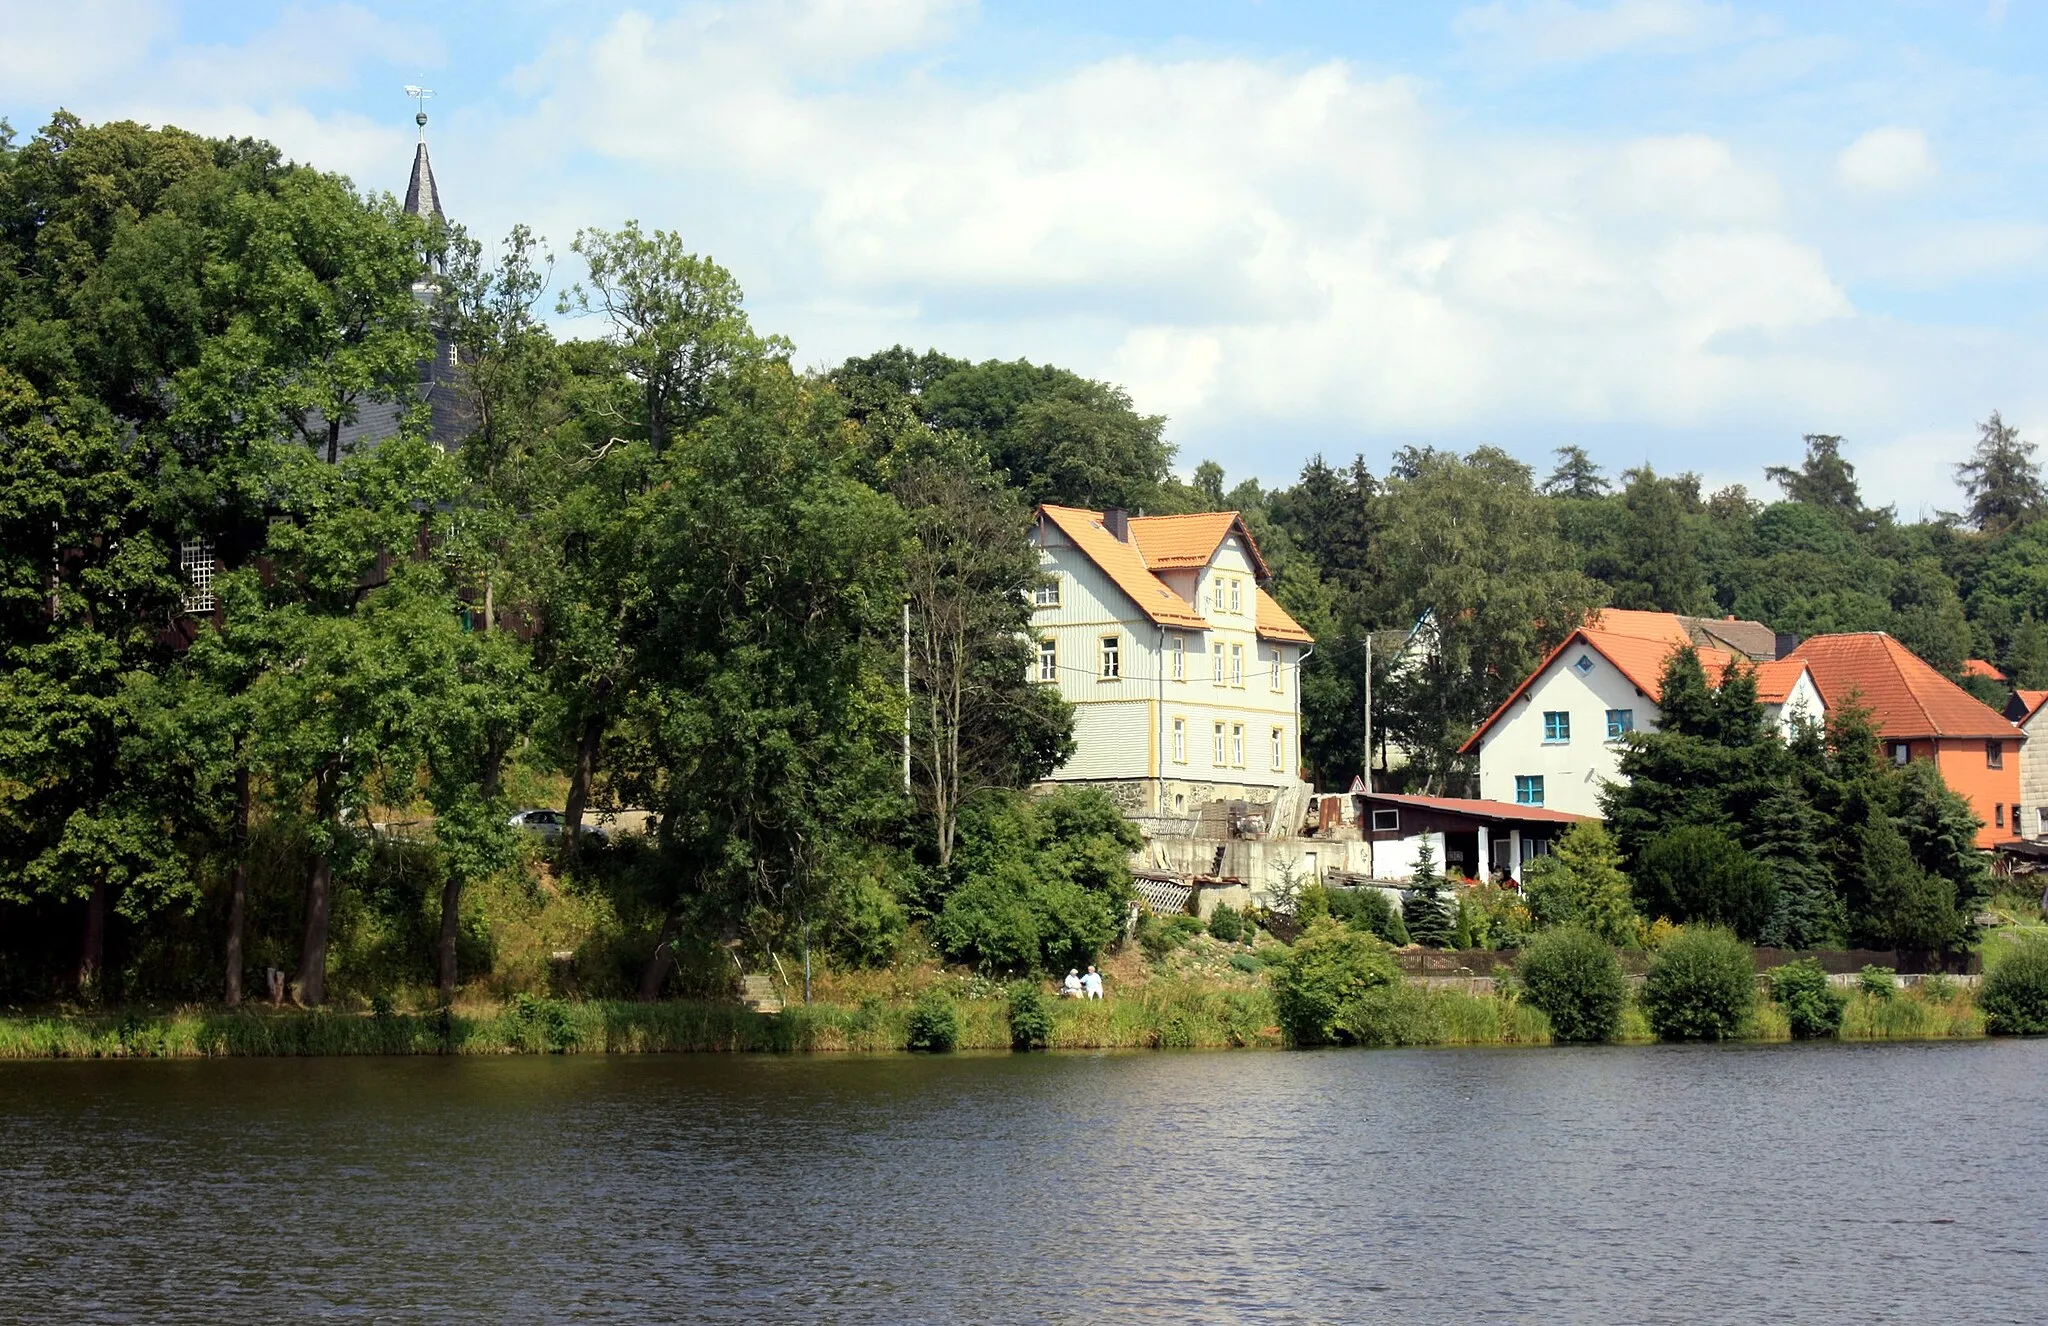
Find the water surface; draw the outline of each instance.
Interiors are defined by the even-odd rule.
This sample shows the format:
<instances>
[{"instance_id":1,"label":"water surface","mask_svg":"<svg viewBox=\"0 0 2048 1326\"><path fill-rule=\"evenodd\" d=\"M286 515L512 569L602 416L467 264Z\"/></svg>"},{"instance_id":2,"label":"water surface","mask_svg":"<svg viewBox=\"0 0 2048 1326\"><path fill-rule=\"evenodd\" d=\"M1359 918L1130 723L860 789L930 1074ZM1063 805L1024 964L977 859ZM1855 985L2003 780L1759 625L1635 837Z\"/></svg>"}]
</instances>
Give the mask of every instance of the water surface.
<instances>
[{"instance_id":1,"label":"water surface","mask_svg":"<svg viewBox=\"0 0 2048 1326\"><path fill-rule=\"evenodd\" d=\"M112 1321L355 1320L1050 1321L2040 1321L2048 1307L2048 1042L1907 1045L910 1057L673 1057L0 1063L0 1319Z\"/></svg>"}]
</instances>

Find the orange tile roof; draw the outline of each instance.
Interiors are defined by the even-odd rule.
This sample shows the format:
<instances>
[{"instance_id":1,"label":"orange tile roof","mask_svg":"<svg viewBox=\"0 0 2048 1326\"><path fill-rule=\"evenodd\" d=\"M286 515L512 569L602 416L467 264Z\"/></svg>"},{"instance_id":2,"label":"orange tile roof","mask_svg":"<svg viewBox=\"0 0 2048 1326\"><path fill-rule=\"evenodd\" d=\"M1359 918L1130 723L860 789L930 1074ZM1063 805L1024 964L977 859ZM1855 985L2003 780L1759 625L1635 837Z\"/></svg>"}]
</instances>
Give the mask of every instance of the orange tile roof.
<instances>
[{"instance_id":1,"label":"orange tile roof","mask_svg":"<svg viewBox=\"0 0 2048 1326\"><path fill-rule=\"evenodd\" d=\"M1993 664L1983 659L1971 658L1965 660L1961 670L1963 676L1983 677L2001 681L2005 680L2004 674Z\"/></svg>"},{"instance_id":2,"label":"orange tile roof","mask_svg":"<svg viewBox=\"0 0 2048 1326\"><path fill-rule=\"evenodd\" d=\"M1263 587L1256 591L1256 633L1261 638L1306 644L1313 643L1313 638Z\"/></svg>"},{"instance_id":3,"label":"orange tile roof","mask_svg":"<svg viewBox=\"0 0 2048 1326\"><path fill-rule=\"evenodd\" d=\"M2024 707L2025 720L2031 720L2040 710L2043 704L2048 702L2048 690L2036 690L2018 689L2015 693Z\"/></svg>"},{"instance_id":4,"label":"orange tile roof","mask_svg":"<svg viewBox=\"0 0 2048 1326\"><path fill-rule=\"evenodd\" d=\"M1804 660L1792 657L1758 664L1755 669L1759 702L1779 706L1786 703L1799 678L1811 671Z\"/></svg>"},{"instance_id":5,"label":"orange tile roof","mask_svg":"<svg viewBox=\"0 0 2048 1326\"><path fill-rule=\"evenodd\" d=\"M1205 631L1210 625L1187 601L1151 573L1138 546L1118 539L1103 527L1098 512L1044 504L1038 511L1054 524L1117 585L1148 618L1157 624Z\"/></svg>"},{"instance_id":6,"label":"orange tile roof","mask_svg":"<svg viewBox=\"0 0 2048 1326\"><path fill-rule=\"evenodd\" d=\"M1154 570L1199 568L1208 566L1226 537L1235 529L1243 538L1256 575L1261 579L1270 578L1270 571L1240 513L1231 511L1167 516L1134 517L1129 520L1131 537L1142 553L1148 567Z\"/></svg>"},{"instance_id":7,"label":"orange tile roof","mask_svg":"<svg viewBox=\"0 0 2048 1326\"><path fill-rule=\"evenodd\" d=\"M1807 661L1825 702L1835 708L1856 692L1871 712L1879 734L1888 738L1941 737L1983 738L2013 736L2015 726L1883 632L1817 636L1802 643L1792 656Z\"/></svg>"}]
</instances>

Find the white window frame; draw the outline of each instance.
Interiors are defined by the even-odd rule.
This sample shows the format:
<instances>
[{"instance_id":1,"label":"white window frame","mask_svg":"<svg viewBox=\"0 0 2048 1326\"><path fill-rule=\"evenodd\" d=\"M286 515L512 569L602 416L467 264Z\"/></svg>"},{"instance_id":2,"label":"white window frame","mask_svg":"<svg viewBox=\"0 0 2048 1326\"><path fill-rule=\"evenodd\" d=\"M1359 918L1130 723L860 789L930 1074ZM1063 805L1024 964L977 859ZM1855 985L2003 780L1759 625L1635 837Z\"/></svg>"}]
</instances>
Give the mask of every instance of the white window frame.
<instances>
[{"instance_id":1,"label":"white window frame","mask_svg":"<svg viewBox=\"0 0 2048 1326\"><path fill-rule=\"evenodd\" d=\"M1242 644L1234 643L1230 646L1231 652L1231 683L1233 687L1242 688L1244 684L1244 660Z\"/></svg>"},{"instance_id":2,"label":"white window frame","mask_svg":"<svg viewBox=\"0 0 2048 1326\"><path fill-rule=\"evenodd\" d=\"M1099 657L1099 680L1112 681L1121 680L1121 639L1119 635L1112 634L1101 637Z\"/></svg>"},{"instance_id":3,"label":"white window frame","mask_svg":"<svg viewBox=\"0 0 2048 1326\"><path fill-rule=\"evenodd\" d=\"M1058 681L1057 644L1055 637L1044 637L1039 641L1038 654L1038 673L1037 680L1042 683L1050 683Z\"/></svg>"},{"instance_id":4,"label":"white window frame","mask_svg":"<svg viewBox=\"0 0 2048 1326\"><path fill-rule=\"evenodd\" d=\"M1242 583L1241 578L1233 577L1229 580L1230 611L1237 614L1242 611L1241 588Z\"/></svg>"},{"instance_id":5,"label":"white window frame","mask_svg":"<svg viewBox=\"0 0 2048 1326\"><path fill-rule=\"evenodd\" d=\"M1187 760L1187 736L1186 721L1185 717L1175 716L1172 721L1172 760L1178 764L1185 764Z\"/></svg>"},{"instance_id":6,"label":"white window frame","mask_svg":"<svg viewBox=\"0 0 2048 1326\"><path fill-rule=\"evenodd\" d=\"M1400 827L1398 808L1374 808L1371 812L1371 832L1398 832Z\"/></svg>"},{"instance_id":7,"label":"white window frame","mask_svg":"<svg viewBox=\"0 0 2048 1326\"><path fill-rule=\"evenodd\" d=\"M1235 722L1231 727L1231 751L1232 755L1231 766L1235 768L1245 768L1244 751L1244 724Z\"/></svg>"},{"instance_id":8,"label":"white window frame","mask_svg":"<svg viewBox=\"0 0 2048 1326\"><path fill-rule=\"evenodd\" d=\"M1033 607L1056 607L1061 605L1061 585L1057 573L1049 573L1047 578L1035 586L1033 592Z\"/></svg>"},{"instance_id":9,"label":"white window frame","mask_svg":"<svg viewBox=\"0 0 2048 1326\"><path fill-rule=\"evenodd\" d=\"M1173 680L1178 681L1185 680L1185 637L1176 633L1171 640L1171 675Z\"/></svg>"},{"instance_id":10,"label":"white window frame","mask_svg":"<svg viewBox=\"0 0 2048 1326\"><path fill-rule=\"evenodd\" d=\"M1213 639L1210 642L1210 651L1212 655L1214 684L1220 686L1224 683L1224 663L1223 646L1221 642Z\"/></svg>"},{"instance_id":11,"label":"white window frame","mask_svg":"<svg viewBox=\"0 0 2048 1326\"><path fill-rule=\"evenodd\" d=\"M1270 686L1273 691L1277 692L1283 689L1283 663L1281 647L1275 645L1272 659Z\"/></svg>"},{"instance_id":12,"label":"white window frame","mask_svg":"<svg viewBox=\"0 0 2048 1326\"><path fill-rule=\"evenodd\" d=\"M1286 731L1284 727L1276 726L1271 729L1271 767L1273 772L1283 772L1285 768L1284 756L1286 740Z\"/></svg>"}]
</instances>

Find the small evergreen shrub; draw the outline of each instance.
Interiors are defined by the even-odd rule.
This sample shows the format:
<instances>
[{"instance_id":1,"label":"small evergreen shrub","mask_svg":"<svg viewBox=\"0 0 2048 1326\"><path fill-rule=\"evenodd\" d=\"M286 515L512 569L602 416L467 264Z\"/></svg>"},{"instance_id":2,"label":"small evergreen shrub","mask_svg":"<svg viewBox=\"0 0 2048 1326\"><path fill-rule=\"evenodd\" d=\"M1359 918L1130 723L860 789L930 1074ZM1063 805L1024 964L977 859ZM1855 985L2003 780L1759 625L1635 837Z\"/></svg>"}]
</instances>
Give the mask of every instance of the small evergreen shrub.
<instances>
[{"instance_id":1,"label":"small evergreen shrub","mask_svg":"<svg viewBox=\"0 0 2048 1326\"><path fill-rule=\"evenodd\" d=\"M1641 851L1631 878L1642 915L1669 918L1682 923L1702 922L1728 926L1746 938L1753 938L1769 920L1777 903L1776 883L1768 871L1728 833L1710 826L1684 825L1653 838Z\"/></svg>"},{"instance_id":2,"label":"small evergreen shrub","mask_svg":"<svg viewBox=\"0 0 2048 1326\"><path fill-rule=\"evenodd\" d=\"M1687 926L1664 942L1648 972L1641 1000L1651 1028L1663 1040L1723 1040L1738 1035L1754 1009L1756 989L1753 951L1730 931L1721 927Z\"/></svg>"},{"instance_id":3,"label":"small evergreen shrub","mask_svg":"<svg viewBox=\"0 0 2048 1326\"><path fill-rule=\"evenodd\" d=\"M1816 960L1808 959L1779 966L1770 973L1772 999L1784 1010L1791 1035L1796 1038L1820 1038L1838 1035L1848 1001L1847 996L1831 984L1825 971Z\"/></svg>"},{"instance_id":4,"label":"small evergreen shrub","mask_svg":"<svg viewBox=\"0 0 2048 1326\"><path fill-rule=\"evenodd\" d=\"M1426 836L1419 850L1409 890L1404 898L1402 912L1404 924L1412 942L1431 948L1447 948L1454 942L1454 913L1442 894L1442 880L1437 870L1433 848Z\"/></svg>"},{"instance_id":5,"label":"small evergreen shrub","mask_svg":"<svg viewBox=\"0 0 2048 1326\"><path fill-rule=\"evenodd\" d=\"M1273 966L1270 977L1279 1024L1290 1040L1297 1045L1317 1045L1353 1039L1343 1024L1346 1009L1371 990L1400 983L1398 971L1384 943L1325 917L1312 922L1285 957Z\"/></svg>"},{"instance_id":6,"label":"small evergreen shrub","mask_svg":"<svg viewBox=\"0 0 2048 1326\"><path fill-rule=\"evenodd\" d=\"M1984 978L1977 1003L1985 1015L1987 1032L2003 1035L2036 1035L2048 1033L2048 942L2034 940L2021 944Z\"/></svg>"},{"instance_id":7,"label":"small evergreen shrub","mask_svg":"<svg viewBox=\"0 0 2048 1326\"><path fill-rule=\"evenodd\" d=\"M956 1047L959 1037L959 1017L952 1000L938 990L928 990L914 1002L908 1018L907 1049L932 1053L948 1053Z\"/></svg>"},{"instance_id":8,"label":"small evergreen shrub","mask_svg":"<svg viewBox=\"0 0 2048 1326\"><path fill-rule=\"evenodd\" d=\"M1231 969L1250 974L1259 972L1265 968L1266 962L1257 953L1239 952L1231 955L1228 961Z\"/></svg>"},{"instance_id":9,"label":"small evergreen shrub","mask_svg":"<svg viewBox=\"0 0 2048 1326\"><path fill-rule=\"evenodd\" d=\"M1021 982L1011 988L1009 1003L1009 1026L1012 1048L1019 1051L1047 1048L1054 1028L1051 1002L1036 983Z\"/></svg>"},{"instance_id":10,"label":"small evergreen shrub","mask_svg":"<svg viewBox=\"0 0 2048 1326\"><path fill-rule=\"evenodd\" d=\"M1578 925L1565 925L1536 934L1519 954L1515 973L1528 1001L1549 1017L1555 1040L1599 1042L1612 1039L1619 1026L1627 983L1612 948L1595 933Z\"/></svg>"},{"instance_id":11,"label":"small evergreen shrub","mask_svg":"<svg viewBox=\"0 0 2048 1326\"><path fill-rule=\"evenodd\" d=\"M1139 945L1149 959L1156 962L1185 945L1189 939L1203 932L1204 927L1199 919L1190 915L1178 914L1162 917L1148 912L1140 916L1137 931Z\"/></svg>"},{"instance_id":12,"label":"small evergreen shrub","mask_svg":"<svg viewBox=\"0 0 2048 1326\"><path fill-rule=\"evenodd\" d=\"M1862 968L1859 979L1859 986L1864 993L1879 999L1888 1000L1894 997L1897 989L1894 969L1872 965L1867 965Z\"/></svg>"},{"instance_id":13,"label":"small evergreen shrub","mask_svg":"<svg viewBox=\"0 0 2048 1326\"><path fill-rule=\"evenodd\" d=\"M1366 931L1393 946L1404 946L1411 941L1399 911L1381 888L1367 887L1328 890L1330 914L1355 929Z\"/></svg>"},{"instance_id":14,"label":"small evergreen shrub","mask_svg":"<svg viewBox=\"0 0 2048 1326\"><path fill-rule=\"evenodd\" d=\"M1226 943L1237 943L1243 939L1245 927L1243 915L1231 907L1219 905L1211 916L1208 926L1209 933L1213 938Z\"/></svg>"},{"instance_id":15,"label":"small evergreen shrub","mask_svg":"<svg viewBox=\"0 0 2048 1326\"><path fill-rule=\"evenodd\" d=\"M1292 915L1296 923L1304 927L1317 918L1333 916L1333 892L1317 881L1302 886L1296 891Z\"/></svg>"}]
</instances>

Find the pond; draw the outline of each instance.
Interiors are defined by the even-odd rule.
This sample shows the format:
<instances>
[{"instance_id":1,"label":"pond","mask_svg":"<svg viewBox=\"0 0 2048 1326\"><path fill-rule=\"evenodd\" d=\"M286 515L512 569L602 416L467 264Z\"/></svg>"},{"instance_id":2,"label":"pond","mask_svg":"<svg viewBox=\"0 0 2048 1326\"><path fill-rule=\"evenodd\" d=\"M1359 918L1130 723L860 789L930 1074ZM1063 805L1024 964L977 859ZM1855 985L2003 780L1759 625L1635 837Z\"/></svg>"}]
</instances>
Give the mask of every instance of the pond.
<instances>
[{"instance_id":1,"label":"pond","mask_svg":"<svg viewBox=\"0 0 2048 1326\"><path fill-rule=\"evenodd\" d=\"M2048 1042L1893 1045L850 1057L723 1056L0 1063L0 1319L211 1322L238 1319L748 1321L1722 1321L2039 1320L2048 1273Z\"/></svg>"}]
</instances>

